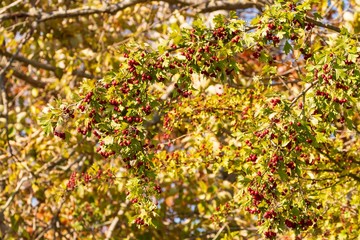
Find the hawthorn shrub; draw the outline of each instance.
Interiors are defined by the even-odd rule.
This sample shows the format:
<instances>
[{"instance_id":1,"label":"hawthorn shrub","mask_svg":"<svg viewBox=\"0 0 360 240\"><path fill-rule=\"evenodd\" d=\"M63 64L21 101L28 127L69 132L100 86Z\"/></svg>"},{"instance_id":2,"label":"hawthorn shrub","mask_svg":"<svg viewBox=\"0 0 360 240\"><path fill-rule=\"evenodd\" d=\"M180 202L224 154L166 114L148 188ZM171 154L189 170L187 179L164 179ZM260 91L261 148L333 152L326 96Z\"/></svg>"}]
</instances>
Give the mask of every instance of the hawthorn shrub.
<instances>
[{"instance_id":1,"label":"hawthorn shrub","mask_svg":"<svg viewBox=\"0 0 360 240\"><path fill-rule=\"evenodd\" d=\"M209 27L200 18L194 21L191 28L181 28L174 24L168 39L154 46L132 43L120 48L122 54L118 67L101 79L84 81L79 90L75 90L73 102L58 101L49 106L40 119L45 131L66 140L76 137L65 130L71 125L75 125L79 134L88 139L96 139L96 152L103 157L85 173L75 172L71 175L63 194L70 195L80 186L91 184L122 183L121 188L136 213L130 221L144 230L161 226L160 212L168 207L180 214L182 210L204 216L196 228L212 229L225 238L245 236L257 230L267 239L290 235L311 238L338 236L351 239L359 236L359 183L360 179L359 128L360 45L356 34L351 33L346 29L323 23L312 1L278 1L267 8L249 24L232 13L227 17L221 15L215 16L213 27ZM100 166L111 162L115 166L104 172Z\"/></svg>"}]
</instances>

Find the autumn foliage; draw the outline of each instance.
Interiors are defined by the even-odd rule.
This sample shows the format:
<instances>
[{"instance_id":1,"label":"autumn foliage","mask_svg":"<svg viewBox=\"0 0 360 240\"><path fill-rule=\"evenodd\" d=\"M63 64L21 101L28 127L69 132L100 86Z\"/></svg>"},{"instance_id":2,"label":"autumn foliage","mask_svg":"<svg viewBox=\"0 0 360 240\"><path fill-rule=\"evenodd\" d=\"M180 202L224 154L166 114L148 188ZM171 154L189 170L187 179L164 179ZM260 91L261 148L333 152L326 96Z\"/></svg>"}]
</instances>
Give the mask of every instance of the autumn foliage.
<instances>
[{"instance_id":1,"label":"autumn foliage","mask_svg":"<svg viewBox=\"0 0 360 240\"><path fill-rule=\"evenodd\" d=\"M85 238L96 235L101 238L162 239L166 236L178 239L214 238L233 239L283 238L310 239L332 238L351 239L359 236L360 129L359 106L360 68L360 45L357 32L356 18L349 24L339 25L335 20L335 10L322 18L322 5L317 1L279 1L269 5L258 5L258 15L246 21L236 12L229 12L228 16L216 15L210 24L200 16L194 18L190 25L173 23L162 41L136 41L119 45L111 69L101 78L89 78L76 85L64 98L60 95L46 106L38 117L42 137L53 140L65 152L60 160L69 162L56 194L52 194L61 204L51 221L59 221L64 228L56 234L56 226L53 232L59 238L66 236L66 227L76 229L77 236ZM69 160L74 155L79 159ZM110 217L110 223L104 223Z\"/></svg>"}]
</instances>

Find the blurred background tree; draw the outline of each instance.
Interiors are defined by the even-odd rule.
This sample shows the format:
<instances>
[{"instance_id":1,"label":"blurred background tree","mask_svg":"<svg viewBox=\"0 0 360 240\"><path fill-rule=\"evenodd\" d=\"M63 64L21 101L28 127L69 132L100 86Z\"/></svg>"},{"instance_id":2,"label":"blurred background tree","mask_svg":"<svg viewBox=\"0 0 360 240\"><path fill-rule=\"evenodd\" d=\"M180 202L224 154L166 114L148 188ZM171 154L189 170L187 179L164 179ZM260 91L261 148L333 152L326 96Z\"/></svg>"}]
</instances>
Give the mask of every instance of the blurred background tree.
<instances>
[{"instance_id":1,"label":"blurred background tree","mask_svg":"<svg viewBox=\"0 0 360 240\"><path fill-rule=\"evenodd\" d=\"M109 239L115 235L115 239L185 239L215 237L219 229L212 225L197 197L200 192L204 192L204 198L215 189L227 189L226 172L222 176L201 174L188 178L185 183L181 180L163 186L168 191L162 195L158 228L138 228L131 224L132 209L124 191L126 180L118 179L115 185L106 179L101 183L82 188L64 198L62 192L73 172L87 172L91 168L100 169L96 164L101 157L95 153L95 140L79 136L71 138L66 142L52 136L45 136L38 123L38 118L47 103L60 99L71 101L82 81L100 79L109 71L118 69L121 57L120 47L130 43L155 45L159 42L167 40L172 26L187 27L198 17L206 19L209 26L213 17L218 13L227 14L232 10L241 18L250 21L272 4L272 0L234 1L197 1L175 0L152 1L136 0L3 0L0 4L0 146L0 190L0 232L3 237L13 239ZM323 18L337 27L344 26L352 32L359 32L359 1L322 1L314 1L314 6ZM238 214L243 218L234 220L238 225L228 226L226 232L238 231L246 238L259 236L253 219L242 213ZM239 60L243 66L243 75L237 76L239 86L244 86L243 80L259 72L260 64L255 62L250 53L244 52ZM114 161L100 166L111 175L112 169L118 167ZM283 65L281 71L289 75L295 74L291 66ZM229 191L222 191L220 197L228 199ZM66 130L72 133L77 131L75 127ZM318 35L325 35L329 33L319 30Z\"/></svg>"}]
</instances>

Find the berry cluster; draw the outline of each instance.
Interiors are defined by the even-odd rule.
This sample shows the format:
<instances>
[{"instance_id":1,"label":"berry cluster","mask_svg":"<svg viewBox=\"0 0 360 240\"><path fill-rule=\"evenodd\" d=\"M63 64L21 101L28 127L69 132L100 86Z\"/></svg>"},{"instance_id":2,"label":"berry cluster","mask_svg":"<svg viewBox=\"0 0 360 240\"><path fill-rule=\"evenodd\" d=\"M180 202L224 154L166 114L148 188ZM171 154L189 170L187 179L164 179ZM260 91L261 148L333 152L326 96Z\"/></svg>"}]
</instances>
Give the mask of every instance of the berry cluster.
<instances>
[{"instance_id":1,"label":"berry cluster","mask_svg":"<svg viewBox=\"0 0 360 240\"><path fill-rule=\"evenodd\" d=\"M347 99L338 99L336 96L335 98L334 96L333 101L342 105L347 102Z\"/></svg>"},{"instance_id":2,"label":"berry cluster","mask_svg":"<svg viewBox=\"0 0 360 240\"><path fill-rule=\"evenodd\" d=\"M239 42L241 37L238 35L234 37L231 41L233 43L238 43Z\"/></svg>"},{"instance_id":3,"label":"berry cluster","mask_svg":"<svg viewBox=\"0 0 360 240\"><path fill-rule=\"evenodd\" d=\"M345 65L353 65L354 63L354 62L347 59L345 60L344 61Z\"/></svg>"},{"instance_id":4,"label":"berry cluster","mask_svg":"<svg viewBox=\"0 0 360 240\"><path fill-rule=\"evenodd\" d=\"M305 27L306 32L307 31L311 31L315 26L314 23L308 22Z\"/></svg>"},{"instance_id":5,"label":"berry cluster","mask_svg":"<svg viewBox=\"0 0 360 240\"><path fill-rule=\"evenodd\" d=\"M266 238L275 238L277 234L275 234L277 233L272 231L268 230L270 231L266 231L264 234Z\"/></svg>"},{"instance_id":6,"label":"berry cluster","mask_svg":"<svg viewBox=\"0 0 360 240\"><path fill-rule=\"evenodd\" d=\"M65 132L56 131L55 129L54 134L54 135L62 139L65 139L66 135L65 136Z\"/></svg>"},{"instance_id":7,"label":"berry cluster","mask_svg":"<svg viewBox=\"0 0 360 240\"><path fill-rule=\"evenodd\" d=\"M251 155L247 158L247 162L251 162L250 161L254 163L255 164L257 159L257 155L255 154L249 154Z\"/></svg>"},{"instance_id":8,"label":"berry cluster","mask_svg":"<svg viewBox=\"0 0 360 240\"><path fill-rule=\"evenodd\" d=\"M89 183L92 179L92 176L87 173L82 173L83 180L84 184L85 184Z\"/></svg>"},{"instance_id":9,"label":"berry cluster","mask_svg":"<svg viewBox=\"0 0 360 240\"><path fill-rule=\"evenodd\" d=\"M283 157L281 156L277 156L279 155L274 154L271 158L268 164L269 168L270 168L270 172L273 173L276 171L278 164L279 161L283 161Z\"/></svg>"},{"instance_id":10,"label":"berry cluster","mask_svg":"<svg viewBox=\"0 0 360 240\"><path fill-rule=\"evenodd\" d=\"M222 27L215 29L213 32L213 36L216 40L221 39L225 39L227 35L227 33L224 27Z\"/></svg>"},{"instance_id":11,"label":"berry cluster","mask_svg":"<svg viewBox=\"0 0 360 240\"><path fill-rule=\"evenodd\" d=\"M186 52L181 52L181 55L185 56L188 61L191 61L193 58L194 52L195 54L195 50L194 48L190 48L190 47L186 49Z\"/></svg>"},{"instance_id":12,"label":"berry cluster","mask_svg":"<svg viewBox=\"0 0 360 240\"><path fill-rule=\"evenodd\" d=\"M73 119L75 117L74 112L75 111L70 109L66 107L64 108L63 109L63 113L66 117L67 118L71 118Z\"/></svg>"},{"instance_id":13,"label":"berry cluster","mask_svg":"<svg viewBox=\"0 0 360 240\"><path fill-rule=\"evenodd\" d=\"M83 101L86 103L89 103L90 102L93 95L93 92L88 92L85 97Z\"/></svg>"},{"instance_id":14,"label":"berry cluster","mask_svg":"<svg viewBox=\"0 0 360 240\"><path fill-rule=\"evenodd\" d=\"M246 207L245 210L250 213L253 214L257 214L261 213L260 209L256 208L252 209L248 207Z\"/></svg>"},{"instance_id":15,"label":"berry cluster","mask_svg":"<svg viewBox=\"0 0 360 240\"><path fill-rule=\"evenodd\" d=\"M306 60L312 57L312 53L308 52L308 50L303 49L305 48L301 48L299 49L300 51L303 55L305 60Z\"/></svg>"},{"instance_id":16,"label":"berry cluster","mask_svg":"<svg viewBox=\"0 0 360 240\"><path fill-rule=\"evenodd\" d=\"M67 184L67 190L70 191L74 190L75 189L77 184L81 183L81 184L85 185L89 183L94 180L99 180L101 179L106 181L104 182L113 182L115 177L109 168L106 172L107 174L108 175L104 175L102 169L98 169L97 172L93 173L92 175L87 172L79 174L78 177L76 172L73 172L70 176L69 180Z\"/></svg>"},{"instance_id":17,"label":"berry cluster","mask_svg":"<svg viewBox=\"0 0 360 240\"><path fill-rule=\"evenodd\" d=\"M83 105L79 105L78 108L80 110L83 112L85 111L85 106Z\"/></svg>"},{"instance_id":18,"label":"berry cluster","mask_svg":"<svg viewBox=\"0 0 360 240\"><path fill-rule=\"evenodd\" d=\"M136 71L136 66L137 66L141 65L136 61L132 59L131 58L128 62L128 68L129 72L133 73L134 72ZM128 57L127 53L126 56L124 53L124 57Z\"/></svg>"},{"instance_id":19,"label":"berry cluster","mask_svg":"<svg viewBox=\"0 0 360 240\"><path fill-rule=\"evenodd\" d=\"M255 48L254 52L253 52L252 56L257 59L260 57L261 53L261 52L263 49L263 47L259 45L258 44Z\"/></svg>"},{"instance_id":20,"label":"berry cluster","mask_svg":"<svg viewBox=\"0 0 360 240\"><path fill-rule=\"evenodd\" d=\"M264 138L269 132L268 128L267 130L266 128L265 130L258 132L255 133L255 137L256 136L259 138Z\"/></svg>"},{"instance_id":21,"label":"berry cluster","mask_svg":"<svg viewBox=\"0 0 360 240\"><path fill-rule=\"evenodd\" d=\"M272 107L274 107L280 103L282 101L280 99L276 98L274 100L274 98L270 100L270 102L272 105Z\"/></svg>"},{"instance_id":22,"label":"berry cluster","mask_svg":"<svg viewBox=\"0 0 360 240\"><path fill-rule=\"evenodd\" d=\"M250 194L252 196L254 205L256 206L264 199L264 195L259 192L259 191L251 189L253 188L248 188L248 191Z\"/></svg>"},{"instance_id":23,"label":"berry cluster","mask_svg":"<svg viewBox=\"0 0 360 240\"><path fill-rule=\"evenodd\" d=\"M137 218L136 218L134 222L136 223L134 224L141 225L139 226L145 225L144 219L143 219L139 217Z\"/></svg>"},{"instance_id":24,"label":"berry cluster","mask_svg":"<svg viewBox=\"0 0 360 240\"><path fill-rule=\"evenodd\" d=\"M336 87L337 89L348 90L349 88L349 86L345 86L345 85L339 82L336 82Z\"/></svg>"},{"instance_id":25,"label":"berry cluster","mask_svg":"<svg viewBox=\"0 0 360 240\"><path fill-rule=\"evenodd\" d=\"M297 225L295 225L297 224L288 219L285 220L285 225L288 227L293 229L296 228Z\"/></svg>"},{"instance_id":26,"label":"berry cluster","mask_svg":"<svg viewBox=\"0 0 360 240\"><path fill-rule=\"evenodd\" d=\"M292 170L295 169L296 166L294 162L292 161L291 161L285 165Z\"/></svg>"},{"instance_id":27,"label":"berry cluster","mask_svg":"<svg viewBox=\"0 0 360 240\"><path fill-rule=\"evenodd\" d=\"M318 90L317 89L316 94L317 96L321 96L325 98L326 100L330 100L331 98L329 93Z\"/></svg>"},{"instance_id":28,"label":"berry cluster","mask_svg":"<svg viewBox=\"0 0 360 240\"><path fill-rule=\"evenodd\" d=\"M159 194L162 192L161 187L159 185L155 185L157 186L154 186L154 190Z\"/></svg>"},{"instance_id":29,"label":"berry cluster","mask_svg":"<svg viewBox=\"0 0 360 240\"><path fill-rule=\"evenodd\" d=\"M315 218L313 222L309 217L302 217L299 222L296 222L289 219L286 219L284 223L288 228L295 229L299 228L303 230L304 230L314 225L314 222L317 222L317 218ZM292 218L296 219L297 217L295 216Z\"/></svg>"},{"instance_id":30,"label":"berry cluster","mask_svg":"<svg viewBox=\"0 0 360 240\"><path fill-rule=\"evenodd\" d=\"M152 110L150 105L145 105L147 106L143 106L142 109L145 113L147 115L149 115L151 113L151 109Z\"/></svg>"},{"instance_id":31,"label":"berry cluster","mask_svg":"<svg viewBox=\"0 0 360 240\"><path fill-rule=\"evenodd\" d=\"M62 110L62 115L65 120L68 120L70 118L75 118L74 112L75 111L67 107L63 107ZM53 127L54 135L64 140L66 137L66 136L65 132L61 131L59 127Z\"/></svg>"},{"instance_id":32,"label":"berry cluster","mask_svg":"<svg viewBox=\"0 0 360 240\"><path fill-rule=\"evenodd\" d=\"M268 30L267 28L266 33L265 39L269 41L272 41L274 45L278 44L280 42L280 38L277 36L275 34L276 25L273 23L269 23L267 26Z\"/></svg>"},{"instance_id":33,"label":"berry cluster","mask_svg":"<svg viewBox=\"0 0 360 240\"><path fill-rule=\"evenodd\" d=\"M67 184L67 189L71 191L74 190L74 189L76 185L76 172L73 172L71 175L69 180Z\"/></svg>"},{"instance_id":34,"label":"berry cluster","mask_svg":"<svg viewBox=\"0 0 360 240\"><path fill-rule=\"evenodd\" d=\"M276 212L272 209L273 210L266 211L263 216L265 219L272 219L276 217L277 216Z\"/></svg>"},{"instance_id":35,"label":"berry cluster","mask_svg":"<svg viewBox=\"0 0 360 240\"><path fill-rule=\"evenodd\" d=\"M182 90L181 87L180 89L178 84L177 84L175 84L175 88L176 88L178 93L182 95L182 96L186 98L192 95L192 92L189 90Z\"/></svg>"}]
</instances>

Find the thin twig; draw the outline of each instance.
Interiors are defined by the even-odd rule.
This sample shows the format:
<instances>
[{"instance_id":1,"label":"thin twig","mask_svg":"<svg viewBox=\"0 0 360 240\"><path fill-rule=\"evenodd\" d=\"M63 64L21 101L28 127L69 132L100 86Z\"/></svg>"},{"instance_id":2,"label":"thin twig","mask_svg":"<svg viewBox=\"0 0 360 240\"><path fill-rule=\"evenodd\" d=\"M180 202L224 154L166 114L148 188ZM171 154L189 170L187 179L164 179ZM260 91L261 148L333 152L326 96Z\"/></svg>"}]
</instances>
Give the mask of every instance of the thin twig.
<instances>
[{"instance_id":1,"label":"thin twig","mask_svg":"<svg viewBox=\"0 0 360 240\"><path fill-rule=\"evenodd\" d=\"M296 97L293 100L290 104L289 108L291 108L297 101L297 100L307 93L312 87L318 83L318 80L317 80L313 82L305 89Z\"/></svg>"},{"instance_id":2,"label":"thin twig","mask_svg":"<svg viewBox=\"0 0 360 240\"><path fill-rule=\"evenodd\" d=\"M110 239L115 228L119 220L118 214L119 216L123 210L121 208L117 213L116 215L111 222L109 227L105 235L106 235L106 236L105 240L109 240Z\"/></svg>"},{"instance_id":3,"label":"thin twig","mask_svg":"<svg viewBox=\"0 0 360 240\"><path fill-rule=\"evenodd\" d=\"M228 223L225 223L219 230L213 239L214 240L215 240L219 237L221 233L225 228L226 227L228 226Z\"/></svg>"},{"instance_id":4,"label":"thin twig","mask_svg":"<svg viewBox=\"0 0 360 240\"><path fill-rule=\"evenodd\" d=\"M35 240L42 239L43 235L48 231L53 228L54 230L53 235L54 233L54 239L56 239L56 228L57 228L56 224L58 221L58 217L62 207L65 202L66 199L64 198L62 198L58 208L57 209L52 218L50 222L38 235Z\"/></svg>"},{"instance_id":5,"label":"thin twig","mask_svg":"<svg viewBox=\"0 0 360 240\"><path fill-rule=\"evenodd\" d=\"M339 167L339 169L343 170L345 169L341 166L340 162L339 162L333 158L327 153L323 151L319 148L315 148L316 152L317 151L328 158L330 161L331 162L335 164L335 165ZM350 177L358 182L360 182L360 177L357 175L352 173L348 173L344 175L346 175L346 176Z\"/></svg>"},{"instance_id":6,"label":"thin twig","mask_svg":"<svg viewBox=\"0 0 360 240\"><path fill-rule=\"evenodd\" d=\"M15 6L23 0L18 0L0 9L0 14L1 14L5 12L9 9Z\"/></svg>"},{"instance_id":7,"label":"thin twig","mask_svg":"<svg viewBox=\"0 0 360 240\"><path fill-rule=\"evenodd\" d=\"M68 158L60 157L59 158L44 165L34 173L32 173L28 176L26 177L22 177L18 183L15 189L4 205L0 207L0 213L3 213L9 206L13 200L15 196L19 191L24 182L32 180L32 179L37 177L41 172L51 169L56 166L60 162L70 158L76 151L77 146L84 141L85 138L83 138L74 148L70 153Z\"/></svg>"},{"instance_id":8,"label":"thin twig","mask_svg":"<svg viewBox=\"0 0 360 240\"><path fill-rule=\"evenodd\" d=\"M8 57L14 57L14 59L27 65L30 65L36 68L38 68L53 72L55 73L57 69L56 68L56 67L49 64L44 63L40 62L30 59L27 58L18 54L16 56L4 50L0 50L0 55L2 55ZM33 79L32 78L20 72L13 69L14 73L14 77L15 76L19 78L36 87L42 88L47 84ZM71 75L90 79L99 79L102 77L98 76L95 76L84 71L78 70L74 70Z\"/></svg>"},{"instance_id":9,"label":"thin twig","mask_svg":"<svg viewBox=\"0 0 360 240\"><path fill-rule=\"evenodd\" d=\"M67 10L61 10L50 12L32 11L34 12L18 12L0 15L0 22L6 20L24 18L37 18L38 22L43 22L55 19L60 19L73 18L83 16L87 16L97 14L110 14L112 15L124 9L129 8L141 3L146 3L152 1L144 0L125 0L118 3L106 5L106 6L98 8L93 8L89 7L83 8L78 8ZM188 5L189 3L179 1L175 0L162 0L162 2L166 2L170 4Z\"/></svg>"},{"instance_id":10,"label":"thin twig","mask_svg":"<svg viewBox=\"0 0 360 240\"><path fill-rule=\"evenodd\" d=\"M30 38L31 37L34 30L31 28L25 35L19 44L17 48L17 50L13 57L11 57L7 64L4 66L0 72L0 93L2 101L4 108L4 113L6 122L5 124L5 128L9 152L11 156L14 156L10 142L9 133L9 129L8 125L9 121L8 112L8 104L6 92L5 81L5 74L6 72L10 67L15 58L19 53L21 50L23 46Z\"/></svg>"},{"instance_id":11,"label":"thin twig","mask_svg":"<svg viewBox=\"0 0 360 240\"><path fill-rule=\"evenodd\" d=\"M329 29L339 33L341 32L341 29L337 27L330 24L326 24L313 19L309 17L307 17L304 19L308 22L312 23L317 26Z\"/></svg>"},{"instance_id":12,"label":"thin twig","mask_svg":"<svg viewBox=\"0 0 360 240\"><path fill-rule=\"evenodd\" d=\"M31 176L27 176L29 177L22 177L19 182L18 182L16 187L14 191L12 192L11 196L7 199L6 203L2 206L1 205L0 213L3 213L9 206L13 200L15 196L20 190L21 186L27 181L31 179Z\"/></svg>"},{"instance_id":13,"label":"thin twig","mask_svg":"<svg viewBox=\"0 0 360 240\"><path fill-rule=\"evenodd\" d=\"M12 67L10 67L7 69L12 71L12 75L21 80L22 80L27 83L34 87L39 88L44 88L46 84L48 83L37 80L34 79L30 76L23 73ZM4 66L0 64L0 67L4 67Z\"/></svg>"}]
</instances>

